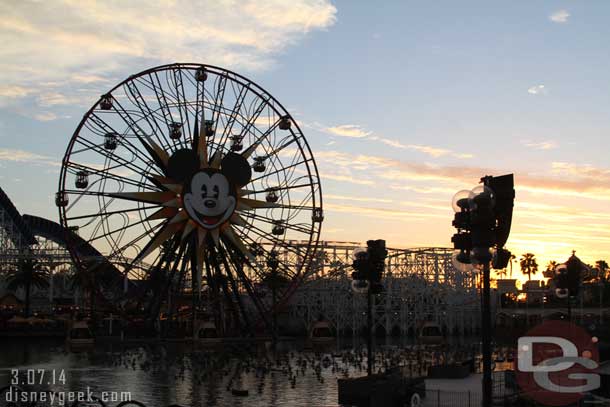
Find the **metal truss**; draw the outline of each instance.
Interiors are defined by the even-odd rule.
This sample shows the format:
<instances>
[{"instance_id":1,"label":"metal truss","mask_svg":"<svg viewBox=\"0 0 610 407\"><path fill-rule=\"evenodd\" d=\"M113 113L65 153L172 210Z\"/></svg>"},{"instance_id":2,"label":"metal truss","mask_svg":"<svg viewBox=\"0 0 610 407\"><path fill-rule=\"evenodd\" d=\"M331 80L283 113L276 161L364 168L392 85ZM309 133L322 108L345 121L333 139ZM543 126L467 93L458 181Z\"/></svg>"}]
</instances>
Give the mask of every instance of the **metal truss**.
<instances>
[{"instance_id":1,"label":"metal truss","mask_svg":"<svg viewBox=\"0 0 610 407\"><path fill-rule=\"evenodd\" d=\"M418 249L389 249L383 281L384 288L383 293L377 296L374 307L376 330L388 334L415 335L423 323L428 321L438 323L448 334L469 335L479 328L479 305L475 275L458 272L451 264L452 249L442 248L423 248ZM291 320L304 329L309 329L314 322L322 318L330 322L341 333L358 334L365 326L366 301L363 295L353 293L351 289L351 253L360 244L353 242L328 242L320 242L300 285L294 287L290 297L276 308L276 312L287 312ZM0 271L10 270L23 256L36 258L40 264L55 272L73 269L73 263L56 223L27 215L15 217L15 208L5 202L0 207ZM283 246L274 248L285 263L299 267L309 242L295 241L286 241ZM143 278L149 265L141 264L139 273L130 274L130 278ZM246 267L245 272L256 283L258 276ZM259 282L259 290L265 290L264 285ZM96 256L95 251L87 255Z\"/></svg>"},{"instance_id":2,"label":"metal truss","mask_svg":"<svg viewBox=\"0 0 610 407\"><path fill-rule=\"evenodd\" d=\"M376 331L414 336L425 321L437 323L447 334L468 335L479 329L479 303L474 275L458 272L451 263L452 250L444 248L422 248L418 249L389 249L383 281L384 292L377 296L374 307ZM292 298L288 306L290 317L301 322L307 330L316 320L323 319L332 323L338 332L356 334L366 327L366 300L364 295L353 293L351 289L351 251L359 245L354 243L322 242L317 257L317 267L310 270L308 277Z\"/></svg>"}]
</instances>

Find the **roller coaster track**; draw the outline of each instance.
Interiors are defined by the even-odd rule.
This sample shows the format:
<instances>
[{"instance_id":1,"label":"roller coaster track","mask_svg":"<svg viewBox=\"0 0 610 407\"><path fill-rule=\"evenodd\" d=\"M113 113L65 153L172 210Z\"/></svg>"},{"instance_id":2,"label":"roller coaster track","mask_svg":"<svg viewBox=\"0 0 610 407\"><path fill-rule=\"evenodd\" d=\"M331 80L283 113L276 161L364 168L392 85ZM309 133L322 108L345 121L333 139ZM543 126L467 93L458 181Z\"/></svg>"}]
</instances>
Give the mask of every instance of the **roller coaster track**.
<instances>
[{"instance_id":1,"label":"roller coaster track","mask_svg":"<svg viewBox=\"0 0 610 407\"><path fill-rule=\"evenodd\" d=\"M74 248L85 258L91 259L102 263L107 262L106 258L92 246L73 231L66 230L56 222L37 216L25 214L21 215L6 193L0 187L0 265L14 264L22 257L35 257L43 263L72 263L68 250L68 240L72 243ZM48 242L54 243L51 248Z\"/></svg>"}]
</instances>

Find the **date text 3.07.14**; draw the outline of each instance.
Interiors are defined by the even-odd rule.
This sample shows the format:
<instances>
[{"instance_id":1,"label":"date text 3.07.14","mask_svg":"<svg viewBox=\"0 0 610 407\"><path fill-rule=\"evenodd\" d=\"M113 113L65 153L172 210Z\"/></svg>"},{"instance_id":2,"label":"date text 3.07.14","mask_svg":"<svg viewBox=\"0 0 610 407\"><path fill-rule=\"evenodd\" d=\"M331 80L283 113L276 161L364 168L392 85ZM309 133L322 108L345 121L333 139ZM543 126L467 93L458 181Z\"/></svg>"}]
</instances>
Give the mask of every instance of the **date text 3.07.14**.
<instances>
[{"instance_id":1,"label":"date text 3.07.14","mask_svg":"<svg viewBox=\"0 0 610 407\"><path fill-rule=\"evenodd\" d=\"M59 384L64 385L66 384L66 377L64 369L59 370L51 369L50 370L44 369L26 369L22 370L16 369L11 369L11 385L55 385Z\"/></svg>"}]
</instances>

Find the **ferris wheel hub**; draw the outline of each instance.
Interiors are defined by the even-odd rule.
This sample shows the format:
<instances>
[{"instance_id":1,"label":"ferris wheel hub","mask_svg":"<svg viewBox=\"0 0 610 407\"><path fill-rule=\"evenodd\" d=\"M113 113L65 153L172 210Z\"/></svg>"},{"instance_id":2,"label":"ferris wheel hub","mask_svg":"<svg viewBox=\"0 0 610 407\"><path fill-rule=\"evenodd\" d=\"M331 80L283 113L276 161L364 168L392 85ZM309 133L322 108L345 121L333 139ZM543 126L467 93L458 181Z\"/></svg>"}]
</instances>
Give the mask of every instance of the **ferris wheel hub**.
<instances>
[{"instance_id":1,"label":"ferris wheel hub","mask_svg":"<svg viewBox=\"0 0 610 407\"><path fill-rule=\"evenodd\" d=\"M72 239L67 245L78 267L86 268L89 260L78 250L82 243L90 244L125 276L133 275L135 267L142 269L143 287L139 301L148 303L150 315L171 304L167 301L174 293L197 292L213 286L217 297L222 290L231 305L226 311L216 310L216 314L230 315L229 325L245 322L242 297L249 296L259 316L264 320L271 306L256 296L255 284L265 284L266 261L272 250L279 250L277 271L287 282L278 294L278 301L284 303L293 293L313 259L323 218L321 186L313 154L297 123L280 103L261 87L239 74L217 67L199 64L173 64L153 68L131 76L104 94L86 114L72 136L63 160L56 200L63 228L79 231L79 240ZM291 245L292 240L307 242L307 249ZM225 284L214 284L221 279Z\"/></svg>"},{"instance_id":2,"label":"ferris wheel hub","mask_svg":"<svg viewBox=\"0 0 610 407\"><path fill-rule=\"evenodd\" d=\"M234 186L229 180L226 175L217 170L211 169L204 169L195 173L185 185L183 202L184 208L187 212L192 220L205 229L209 230L217 228L229 220L236 208L237 199Z\"/></svg>"}]
</instances>

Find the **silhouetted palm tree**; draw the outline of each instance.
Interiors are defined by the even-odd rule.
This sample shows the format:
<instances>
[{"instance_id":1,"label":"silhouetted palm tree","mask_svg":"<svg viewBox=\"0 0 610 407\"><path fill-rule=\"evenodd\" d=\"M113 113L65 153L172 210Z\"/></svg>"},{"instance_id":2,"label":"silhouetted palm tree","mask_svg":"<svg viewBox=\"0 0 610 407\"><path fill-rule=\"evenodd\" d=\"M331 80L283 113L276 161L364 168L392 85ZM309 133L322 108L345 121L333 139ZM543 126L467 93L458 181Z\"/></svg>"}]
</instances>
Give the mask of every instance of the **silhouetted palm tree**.
<instances>
[{"instance_id":1,"label":"silhouetted palm tree","mask_svg":"<svg viewBox=\"0 0 610 407\"><path fill-rule=\"evenodd\" d=\"M548 264L545 271L544 270L543 275L545 278L554 279L556 274L556 269L558 265L557 261L551 260Z\"/></svg>"},{"instance_id":2,"label":"silhouetted palm tree","mask_svg":"<svg viewBox=\"0 0 610 407\"><path fill-rule=\"evenodd\" d=\"M536 273L538 270L538 265L534 254L530 253L526 253L522 255L519 263L521 270L523 274L528 276L528 280L531 280L531 275Z\"/></svg>"},{"instance_id":3,"label":"silhouetted palm tree","mask_svg":"<svg viewBox=\"0 0 610 407\"><path fill-rule=\"evenodd\" d=\"M49 286L48 278L49 274L47 270L40 266L37 260L33 259L22 259L18 261L17 269L10 273L7 278L7 289L14 292L21 288L23 288L25 292L25 316L28 317L30 312L30 296L32 287L41 288L45 288Z\"/></svg>"},{"instance_id":4,"label":"silhouetted palm tree","mask_svg":"<svg viewBox=\"0 0 610 407\"><path fill-rule=\"evenodd\" d=\"M510 275L509 273L510 278L512 278L513 268L513 262L516 258L517 257L513 254L511 254L510 257L509 261L510 269Z\"/></svg>"},{"instance_id":5,"label":"silhouetted palm tree","mask_svg":"<svg viewBox=\"0 0 610 407\"><path fill-rule=\"evenodd\" d=\"M595 264L595 268L597 271L599 281L600 281L604 282L609 280L610 274L610 267L606 261L604 260L597 260Z\"/></svg>"},{"instance_id":6,"label":"silhouetted palm tree","mask_svg":"<svg viewBox=\"0 0 610 407\"><path fill-rule=\"evenodd\" d=\"M118 286L120 282L119 276L115 275L116 273L109 263L91 263L77 268L72 275L70 279L72 288L78 288L89 296L89 305L92 318L95 312L96 296L99 295L103 287L107 288L114 284Z\"/></svg>"},{"instance_id":7,"label":"silhouetted palm tree","mask_svg":"<svg viewBox=\"0 0 610 407\"><path fill-rule=\"evenodd\" d=\"M507 274L507 269L505 268L497 270L496 269L496 274L501 278L506 276Z\"/></svg>"}]
</instances>

